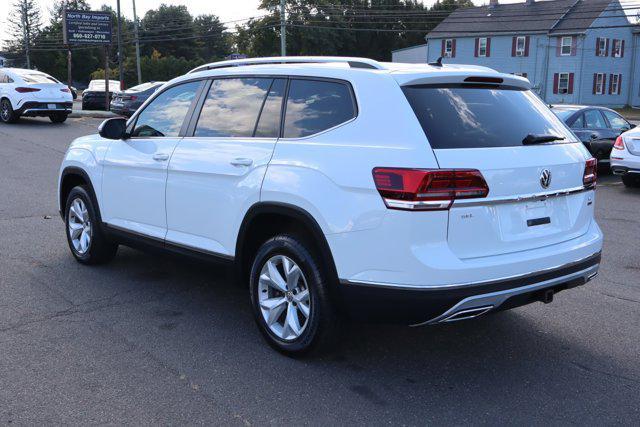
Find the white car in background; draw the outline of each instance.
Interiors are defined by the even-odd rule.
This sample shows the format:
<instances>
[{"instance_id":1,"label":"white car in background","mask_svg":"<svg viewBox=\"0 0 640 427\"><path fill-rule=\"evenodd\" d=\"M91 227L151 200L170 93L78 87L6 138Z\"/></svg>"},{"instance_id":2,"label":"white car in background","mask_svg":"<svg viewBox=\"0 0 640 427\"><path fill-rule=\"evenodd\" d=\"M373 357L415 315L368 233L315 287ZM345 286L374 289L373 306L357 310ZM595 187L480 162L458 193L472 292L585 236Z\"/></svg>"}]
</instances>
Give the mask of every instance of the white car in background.
<instances>
[{"instance_id":1,"label":"white car in background","mask_svg":"<svg viewBox=\"0 0 640 427\"><path fill-rule=\"evenodd\" d=\"M30 117L40 116L49 117L53 123L63 123L72 111L73 101L72 94L67 86L48 74L35 70L12 68L2 68L0 72L0 120L5 123L15 123L21 116Z\"/></svg>"},{"instance_id":2,"label":"white car in background","mask_svg":"<svg viewBox=\"0 0 640 427\"><path fill-rule=\"evenodd\" d=\"M614 145L610 156L611 162L611 170L616 175L620 175L625 186L630 187L640 187L640 129L636 128L624 133L617 138Z\"/></svg>"}]
</instances>

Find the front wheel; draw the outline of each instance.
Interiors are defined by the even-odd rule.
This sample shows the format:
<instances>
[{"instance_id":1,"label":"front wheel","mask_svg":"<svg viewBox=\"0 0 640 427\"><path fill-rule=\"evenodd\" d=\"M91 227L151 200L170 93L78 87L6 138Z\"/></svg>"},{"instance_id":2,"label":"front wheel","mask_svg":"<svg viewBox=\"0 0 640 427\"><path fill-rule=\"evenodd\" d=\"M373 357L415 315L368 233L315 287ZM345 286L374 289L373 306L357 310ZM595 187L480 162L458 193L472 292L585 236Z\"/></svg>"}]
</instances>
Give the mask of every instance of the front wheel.
<instances>
[{"instance_id":1,"label":"front wheel","mask_svg":"<svg viewBox=\"0 0 640 427\"><path fill-rule=\"evenodd\" d=\"M13 109L10 101L5 98L0 101L0 120L5 123L14 123L18 120L19 116Z\"/></svg>"},{"instance_id":2,"label":"front wheel","mask_svg":"<svg viewBox=\"0 0 640 427\"><path fill-rule=\"evenodd\" d=\"M262 334L270 346L289 356L299 356L312 350L327 351L335 338L336 314L329 297L329 278L325 268L317 256L295 237L290 235L280 235L270 239L259 248L252 265L250 279L251 301L255 320Z\"/></svg>"},{"instance_id":3,"label":"front wheel","mask_svg":"<svg viewBox=\"0 0 640 427\"><path fill-rule=\"evenodd\" d=\"M98 220L97 210L85 186L77 186L72 189L67 198L65 213L66 236L71 252L77 261L84 264L100 264L108 262L115 256L118 246L116 243L110 241L104 234Z\"/></svg>"},{"instance_id":4,"label":"front wheel","mask_svg":"<svg viewBox=\"0 0 640 427\"><path fill-rule=\"evenodd\" d=\"M622 182L623 182L625 186L633 188L639 188L640 186L640 175L636 174L627 174L622 176Z\"/></svg>"}]
</instances>

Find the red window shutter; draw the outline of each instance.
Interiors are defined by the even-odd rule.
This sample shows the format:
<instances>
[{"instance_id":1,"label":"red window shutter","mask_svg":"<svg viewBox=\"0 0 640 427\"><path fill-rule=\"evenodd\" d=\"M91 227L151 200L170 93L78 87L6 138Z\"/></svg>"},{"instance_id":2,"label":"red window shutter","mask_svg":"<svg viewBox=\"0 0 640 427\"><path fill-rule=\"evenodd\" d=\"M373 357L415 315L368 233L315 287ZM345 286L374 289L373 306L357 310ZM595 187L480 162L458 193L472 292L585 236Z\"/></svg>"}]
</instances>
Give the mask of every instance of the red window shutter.
<instances>
[{"instance_id":1,"label":"red window shutter","mask_svg":"<svg viewBox=\"0 0 640 427\"><path fill-rule=\"evenodd\" d=\"M455 58L456 54L456 39L453 39L452 42L452 58Z\"/></svg>"},{"instance_id":2,"label":"red window shutter","mask_svg":"<svg viewBox=\"0 0 640 427\"><path fill-rule=\"evenodd\" d=\"M625 42L624 38L621 42L621 57L624 57L624 50Z\"/></svg>"},{"instance_id":3,"label":"red window shutter","mask_svg":"<svg viewBox=\"0 0 640 427\"><path fill-rule=\"evenodd\" d=\"M571 45L571 56L576 56L577 50L577 36L572 36Z\"/></svg>"},{"instance_id":4,"label":"red window shutter","mask_svg":"<svg viewBox=\"0 0 640 427\"><path fill-rule=\"evenodd\" d=\"M444 38L441 42L441 55L439 56L444 57L445 55L445 45L446 41Z\"/></svg>"},{"instance_id":5,"label":"red window shutter","mask_svg":"<svg viewBox=\"0 0 640 427\"><path fill-rule=\"evenodd\" d=\"M478 57L479 55L479 38L475 38L475 44L474 57Z\"/></svg>"},{"instance_id":6,"label":"red window shutter","mask_svg":"<svg viewBox=\"0 0 640 427\"><path fill-rule=\"evenodd\" d=\"M487 38L486 47L486 56L489 57L491 57L490 56L491 38Z\"/></svg>"},{"instance_id":7,"label":"red window shutter","mask_svg":"<svg viewBox=\"0 0 640 427\"><path fill-rule=\"evenodd\" d=\"M514 36L512 39L512 47L511 56L514 57L516 56L516 49L517 37Z\"/></svg>"},{"instance_id":8,"label":"red window shutter","mask_svg":"<svg viewBox=\"0 0 640 427\"><path fill-rule=\"evenodd\" d=\"M529 48L530 38L529 36L525 36L525 45L524 56L527 57L529 56Z\"/></svg>"},{"instance_id":9,"label":"red window shutter","mask_svg":"<svg viewBox=\"0 0 640 427\"><path fill-rule=\"evenodd\" d=\"M561 42L562 38L561 37L557 37L556 39L557 41L556 52L556 56L561 56Z\"/></svg>"},{"instance_id":10,"label":"red window shutter","mask_svg":"<svg viewBox=\"0 0 640 427\"><path fill-rule=\"evenodd\" d=\"M592 94L596 94L597 88L597 73L594 73L593 78L593 87Z\"/></svg>"},{"instance_id":11,"label":"red window shutter","mask_svg":"<svg viewBox=\"0 0 640 427\"><path fill-rule=\"evenodd\" d=\"M574 77L574 73L569 73L568 92L568 94L573 94Z\"/></svg>"},{"instance_id":12,"label":"red window shutter","mask_svg":"<svg viewBox=\"0 0 640 427\"><path fill-rule=\"evenodd\" d=\"M608 56L609 54L609 40L607 37L605 44L605 56Z\"/></svg>"},{"instance_id":13,"label":"red window shutter","mask_svg":"<svg viewBox=\"0 0 640 427\"><path fill-rule=\"evenodd\" d=\"M554 73L553 89L553 93L556 94L558 94L559 84L559 75L558 73Z\"/></svg>"},{"instance_id":14,"label":"red window shutter","mask_svg":"<svg viewBox=\"0 0 640 427\"><path fill-rule=\"evenodd\" d=\"M618 74L618 79L617 94L619 95L621 94L621 90L622 74Z\"/></svg>"},{"instance_id":15,"label":"red window shutter","mask_svg":"<svg viewBox=\"0 0 640 427\"><path fill-rule=\"evenodd\" d=\"M596 42L595 55L598 56L600 55L600 37L596 38Z\"/></svg>"}]
</instances>

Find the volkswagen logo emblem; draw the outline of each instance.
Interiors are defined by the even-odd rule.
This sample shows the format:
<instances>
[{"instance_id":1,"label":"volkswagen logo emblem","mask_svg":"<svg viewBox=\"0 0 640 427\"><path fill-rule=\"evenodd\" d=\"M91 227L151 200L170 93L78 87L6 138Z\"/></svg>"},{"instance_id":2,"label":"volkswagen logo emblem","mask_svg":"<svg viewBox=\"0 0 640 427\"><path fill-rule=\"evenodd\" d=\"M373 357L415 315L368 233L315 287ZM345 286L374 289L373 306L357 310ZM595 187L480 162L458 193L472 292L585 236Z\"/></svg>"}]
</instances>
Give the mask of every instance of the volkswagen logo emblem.
<instances>
[{"instance_id":1,"label":"volkswagen logo emblem","mask_svg":"<svg viewBox=\"0 0 640 427\"><path fill-rule=\"evenodd\" d=\"M548 169L544 169L541 173L540 178L540 183L542 187L546 189L550 186L551 180L551 173Z\"/></svg>"}]
</instances>

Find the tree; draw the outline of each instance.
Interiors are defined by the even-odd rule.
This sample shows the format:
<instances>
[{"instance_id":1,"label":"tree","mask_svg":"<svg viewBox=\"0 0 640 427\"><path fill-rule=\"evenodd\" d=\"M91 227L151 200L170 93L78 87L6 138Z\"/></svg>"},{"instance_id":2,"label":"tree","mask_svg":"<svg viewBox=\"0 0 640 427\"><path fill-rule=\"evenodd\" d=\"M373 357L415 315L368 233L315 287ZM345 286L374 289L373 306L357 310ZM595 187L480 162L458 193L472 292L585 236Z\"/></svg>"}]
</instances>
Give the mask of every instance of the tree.
<instances>
[{"instance_id":1,"label":"tree","mask_svg":"<svg viewBox=\"0 0 640 427\"><path fill-rule=\"evenodd\" d=\"M155 48L164 56L169 56L182 57L189 60L194 59L198 56L198 42L196 38L195 26L192 15L188 11L186 6L178 6L162 4L157 9L148 11L141 21L140 37L147 40L142 46L143 55L150 55Z\"/></svg>"},{"instance_id":2,"label":"tree","mask_svg":"<svg viewBox=\"0 0 640 427\"><path fill-rule=\"evenodd\" d=\"M42 23L42 16L38 5L35 0L15 0L12 6L13 10L7 21L9 25L9 34L8 51L12 53L16 53L20 52L26 54L25 65L30 67L30 58L28 51L31 46L33 40L38 36Z\"/></svg>"},{"instance_id":3,"label":"tree","mask_svg":"<svg viewBox=\"0 0 640 427\"><path fill-rule=\"evenodd\" d=\"M213 15L200 15L194 19L194 34L198 37L196 42L198 47L197 55L206 62L210 62L224 58L230 51L230 37L225 32L225 27L217 16Z\"/></svg>"}]
</instances>

